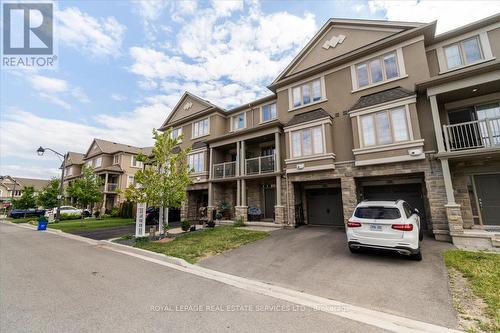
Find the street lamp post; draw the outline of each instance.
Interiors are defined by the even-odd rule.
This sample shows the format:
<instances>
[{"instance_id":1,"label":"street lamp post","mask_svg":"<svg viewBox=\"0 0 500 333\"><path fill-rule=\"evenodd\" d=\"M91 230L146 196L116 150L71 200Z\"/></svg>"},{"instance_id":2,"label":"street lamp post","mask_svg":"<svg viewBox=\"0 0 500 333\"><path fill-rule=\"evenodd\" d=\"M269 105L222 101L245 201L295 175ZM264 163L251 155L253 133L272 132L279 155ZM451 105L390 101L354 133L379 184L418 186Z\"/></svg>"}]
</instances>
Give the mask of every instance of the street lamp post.
<instances>
[{"instance_id":1,"label":"street lamp post","mask_svg":"<svg viewBox=\"0 0 500 333\"><path fill-rule=\"evenodd\" d=\"M62 167L61 178L60 183L59 194L57 197L57 208L56 212L55 221L58 222L60 221L60 210L61 202L63 195L63 190L64 174L65 168L66 154L62 154L50 148L43 148L41 145L37 150L37 152L39 156L43 156L45 150L48 150L63 158Z\"/></svg>"}]
</instances>

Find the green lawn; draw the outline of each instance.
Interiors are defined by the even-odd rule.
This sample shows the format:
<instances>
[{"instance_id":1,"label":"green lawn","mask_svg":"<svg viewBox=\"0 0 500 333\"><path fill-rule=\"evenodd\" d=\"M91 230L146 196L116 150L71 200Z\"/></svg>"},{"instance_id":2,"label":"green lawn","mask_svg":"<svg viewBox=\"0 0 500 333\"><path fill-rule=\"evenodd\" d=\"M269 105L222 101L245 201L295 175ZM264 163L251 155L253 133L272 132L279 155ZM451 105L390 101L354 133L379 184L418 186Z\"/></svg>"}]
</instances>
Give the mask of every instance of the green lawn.
<instances>
[{"instance_id":1,"label":"green lawn","mask_svg":"<svg viewBox=\"0 0 500 333\"><path fill-rule=\"evenodd\" d=\"M19 218L15 219L11 218L7 218L6 220L13 223L28 223L32 221L36 222L38 221L38 217L29 217L25 218Z\"/></svg>"},{"instance_id":2,"label":"green lawn","mask_svg":"<svg viewBox=\"0 0 500 333\"><path fill-rule=\"evenodd\" d=\"M72 220L62 221L58 223L49 223L48 227L52 229L58 229L68 233L79 231L89 231L104 228L115 227L133 224L136 222L132 219L126 218L108 218L106 219L90 219L78 220Z\"/></svg>"},{"instance_id":3,"label":"green lawn","mask_svg":"<svg viewBox=\"0 0 500 333\"><path fill-rule=\"evenodd\" d=\"M233 249L254 241L267 237L270 233L266 232L246 230L233 227L234 226L222 226L216 228L184 235L179 237L172 241L165 243L152 242L148 240L138 240L135 244L136 247L184 259L189 262L194 263L203 258L211 255L215 255L223 252L227 250Z\"/></svg>"},{"instance_id":4,"label":"green lawn","mask_svg":"<svg viewBox=\"0 0 500 333\"><path fill-rule=\"evenodd\" d=\"M483 299L487 305L487 315L497 323L491 331L500 331L500 254L464 251L460 250L449 250L444 253L444 259L447 267L454 268L463 274L469 281L475 294Z\"/></svg>"}]
</instances>

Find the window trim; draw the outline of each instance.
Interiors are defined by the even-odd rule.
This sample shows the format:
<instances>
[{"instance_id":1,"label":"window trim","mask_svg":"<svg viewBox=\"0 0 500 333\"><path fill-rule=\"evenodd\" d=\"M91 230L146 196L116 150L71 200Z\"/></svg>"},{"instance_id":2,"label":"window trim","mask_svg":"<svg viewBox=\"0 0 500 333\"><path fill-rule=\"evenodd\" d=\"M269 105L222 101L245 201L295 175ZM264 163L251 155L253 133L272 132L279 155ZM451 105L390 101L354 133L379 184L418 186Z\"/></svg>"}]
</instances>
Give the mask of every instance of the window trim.
<instances>
[{"instance_id":1,"label":"window trim","mask_svg":"<svg viewBox=\"0 0 500 333\"><path fill-rule=\"evenodd\" d=\"M121 162L121 154L115 154L113 157L113 165L119 165Z\"/></svg>"},{"instance_id":2,"label":"window trim","mask_svg":"<svg viewBox=\"0 0 500 333\"><path fill-rule=\"evenodd\" d=\"M351 73L352 93L360 91L395 81L409 77L406 71L403 53L401 45L397 49L386 50L383 52L363 58L356 62L350 65ZM384 79L386 76L385 69L385 65L383 62L383 57L395 52L397 65L399 75L393 78L387 79L374 83L369 83L368 85L360 87L358 82L357 73L357 66L363 64L367 64L368 68L368 77L370 78L371 73L368 64L371 60L372 61L377 58L381 60L382 74Z\"/></svg>"},{"instance_id":3,"label":"window trim","mask_svg":"<svg viewBox=\"0 0 500 333\"><path fill-rule=\"evenodd\" d=\"M298 127L288 130L289 150L289 156L290 156L289 160L293 160L300 159L322 156L326 154L326 136L325 121L320 123L312 124L313 125L302 127ZM303 152L303 131L311 129L311 144L312 154L304 155ZM322 146L322 151L318 153L314 153L314 139L312 133L312 129L319 128L321 129L322 138L321 142ZM300 132L301 146L301 156L293 156L293 145L292 136L294 132Z\"/></svg>"},{"instance_id":4,"label":"window trim","mask_svg":"<svg viewBox=\"0 0 500 333\"><path fill-rule=\"evenodd\" d=\"M435 49L438 62L439 70L439 75L471 66L497 59L492 52L490 43L488 35L488 32L496 29L500 28L500 24L495 24L460 36L446 40L426 48L426 53ZM468 64L466 64L449 69L448 70L446 56L444 52L444 47L452 45L469 39L474 37L477 37L479 40L481 51L484 59Z\"/></svg>"},{"instance_id":5,"label":"window trim","mask_svg":"<svg viewBox=\"0 0 500 333\"><path fill-rule=\"evenodd\" d=\"M384 147L394 145L395 146L407 143L414 141L414 136L413 129L411 121L411 116L409 108L410 103L406 104L393 106L388 106L382 109L378 108L368 112L359 113L355 115L357 123L357 128L359 145L359 149L363 150ZM388 111L394 110L400 108L404 108L404 112L406 119L406 126L408 138L407 140L397 141L394 140L394 132L392 120L392 113ZM388 143L380 144L377 142L378 138L376 126L376 122L374 118L376 114L381 112L385 112L388 114L389 126L392 141ZM361 117L371 116L373 119L374 130L375 140L375 144L371 145L365 145L361 123Z\"/></svg>"},{"instance_id":6,"label":"window trim","mask_svg":"<svg viewBox=\"0 0 500 333\"><path fill-rule=\"evenodd\" d=\"M210 116L207 117L193 121L191 124L191 139L194 139L204 137L210 135ZM205 134L203 134L198 136L194 136L194 124L200 122L205 121L203 120L208 120L208 132Z\"/></svg>"},{"instance_id":7,"label":"window trim","mask_svg":"<svg viewBox=\"0 0 500 333\"><path fill-rule=\"evenodd\" d=\"M261 105L260 107L259 116L259 124L261 124L273 121L274 120L278 119L278 114L277 103L278 102L274 101L273 102ZM270 106L274 104L275 105L276 115L277 116L268 120L263 120L263 108L266 106Z\"/></svg>"},{"instance_id":8,"label":"window trim","mask_svg":"<svg viewBox=\"0 0 500 333\"><path fill-rule=\"evenodd\" d=\"M178 137L183 134L183 128L182 126L178 126L180 127L172 128L171 137L173 140L174 138L173 134L174 132L175 131L179 131L180 129L180 134L176 137ZM182 139L179 139L179 143L182 143Z\"/></svg>"},{"instance_id":9,"label":"window trim","mask_svg":"<svg viewBox=\"0 0 500 333\"><path fill-rule=\"evenodd\" d=\"M206 172L207 166L206 167L207 161L207 153L206 155L207 150L205 149L201 149L203 150L196 150L189 153L186 158L187 158L187 162L188 166L190 166L189 163L190 156L197 155L201 154L203 157L203 162L202 167L203 165L203 170L199 171L194 170L193 173L194 174L201 174Z\"/></svg>"},{"instance_id":10,"label":"window trim","mask_svg":"<svg viewBox=\"0 0 500 333\"><path fill-rule=\"evenodd\" d=\"M142 168L143 166L143 162L141 161L137 161L136 159L136 163L139 163L139 165L134 165L134 158L137 159L137 155L131 155L131 158L130 167L135 168Z\"/></svg>"},{"instance_id":11,"label":"window trim","mask_svg":"<svg viewBox=\"0 0 500 333\"><path fill-rule=\"evenodd\" d=\"M327 101L325 81L325 75L313 77L299 82L287 88L288 92L289 107L288 112L293 111L307 107ZM305 84L311 83L316 80L320 80L320 88L321 96L318 101L312 101L307 104L303 104L302 94L302 86L307 85ZM301 105L297 106L293 106L293 88L301 87Z\"/></svg>"},{"instance_id":12,"label":"window trim","mask_svg":"<svg viewBox=\"0 0 500 333\"><path fill-rule=\"evenodd\" d=\"M243 130L247 128L247 113L245 110L234 115L231 115L230 124L230 131L233 132L239 131ZM235 118L241 116L239 115L243 115L243 127L241 128L234 128L234 120Z\"/></svg>"},{"instance_id":13,"label":"window trim","mask_svg":"<svg viewBox=\"0 0 500 333\"><path fill-rule=\"evenodd\" d=\"M100 157L96 157L93 161L94 168L98 168L102 166L102 156L98 156ZM97 165L97 161L99 161L99 165Z\"/></svg>"},{"instance_id":14,"label":"window trim","mask_svg":"<svg viewBox=\"0 0 500 333\"><path fill-rule=\"evenodd\" d=\"M454 70L458 68L469 66L484 61L485 57L481 41L478 34L471 37L463 39L459 41L448 44L443 46L443 53L445 57L445 62L447 70ZM464 45L463 45L466 41L473 40L473 39L477 41L479 48L480 55L481 59L468 63L467 62L465 55ZM446 49L455 45L459 46L458 47L460 60L461 60L461 64L455 67L450 68L447 55L446 57Z\"/></svg>"}]
</instances>

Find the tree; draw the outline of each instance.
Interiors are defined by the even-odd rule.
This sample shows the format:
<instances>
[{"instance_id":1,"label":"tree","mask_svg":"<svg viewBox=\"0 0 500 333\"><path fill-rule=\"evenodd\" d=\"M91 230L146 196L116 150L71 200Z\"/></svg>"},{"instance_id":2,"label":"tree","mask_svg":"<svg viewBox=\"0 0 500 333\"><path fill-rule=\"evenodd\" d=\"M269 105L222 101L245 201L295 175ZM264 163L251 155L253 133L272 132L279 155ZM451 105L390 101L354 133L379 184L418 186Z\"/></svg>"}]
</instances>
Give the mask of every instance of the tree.
<instances>
[{"instance_id":1,"label":"tree","mask_svg":"<svg viewBox=\"0 0 500 333\"><path fill-rule=\"evenodd\" d=\"M94 173L91 167L84 165L81 172L82 176L69 185L67 189L68 195L75 198L77 205L81 208L86 208L89 204L93 204L101 201L102 195L100 189L102 182L99 176ZM83 219L83 213L82 216Z\"/></svg>"},{"instance_id":2,"label":"tree","mask_svg":"<svg viewBox=\"0 0 500 333\"><path fill-rule=\"evenodd\" d=\"M21 197L17 200L16 200L14 204L15 208L24 209L36 208L36 203L35 192L34 187L31 186L27 187L25 186L22 191L22 193Z\"/></svg>"},{"instance_id":3,"label":"tree","mask_svg":"<svg viewBox=\"0 0 500 333\"><path fill-rule=\"evenodd\" d=\"M174 153L174 147L178 146L182 139L182 135L174 139L171 135L172 129L166 131L161 133L153 129L153 137L155 141L151 156L138 155L137 159L143 162L146 167L136 172L135 179L137 186L131 185L125 191L125 195L128 200L135 202L146 202L150 206L158 208L180 208L182 202L186 200L186 188L191 182L189 176L192 171L188 168L187 157L190 149L180 149ZM168 214L163 214L165 219L161 222L165 230L168 225Z\"/></svg>"},{"instance_id":4,"label":"tree","mask_svg":"<svg viewBox=\"0 0 500 333\"><path fill-rule=\"evenodd\" d=\"M38 193L37 200L38 205L43 207L47 209L48 208L52 208L57 206L58 200L57 198L59 194L60 180L56 178L54 178L49 181L49 183Z\"/></svg>"}]
</instances>

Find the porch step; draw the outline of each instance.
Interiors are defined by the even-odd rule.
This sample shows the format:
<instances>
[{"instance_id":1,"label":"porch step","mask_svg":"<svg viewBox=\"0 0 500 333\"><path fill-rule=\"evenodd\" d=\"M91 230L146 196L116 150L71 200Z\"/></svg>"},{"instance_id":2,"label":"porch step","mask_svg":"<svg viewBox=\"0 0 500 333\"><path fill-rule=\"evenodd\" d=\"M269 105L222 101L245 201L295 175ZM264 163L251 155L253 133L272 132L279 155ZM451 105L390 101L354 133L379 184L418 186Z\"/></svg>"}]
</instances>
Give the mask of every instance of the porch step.
<instances>
[{"instance_id":1,"label":"porch step","mask_svg":"<svg viewBox=\"0 0 500 333\"><path fill-rule=\"evenodd\" d=\"M285 225L271 222L258 222L253 221L249 222L245 222L245 226L257 226L266 227L279 228L283 228L284 226Z\"/></svg>"}]
</instances>

